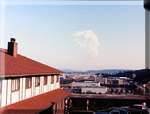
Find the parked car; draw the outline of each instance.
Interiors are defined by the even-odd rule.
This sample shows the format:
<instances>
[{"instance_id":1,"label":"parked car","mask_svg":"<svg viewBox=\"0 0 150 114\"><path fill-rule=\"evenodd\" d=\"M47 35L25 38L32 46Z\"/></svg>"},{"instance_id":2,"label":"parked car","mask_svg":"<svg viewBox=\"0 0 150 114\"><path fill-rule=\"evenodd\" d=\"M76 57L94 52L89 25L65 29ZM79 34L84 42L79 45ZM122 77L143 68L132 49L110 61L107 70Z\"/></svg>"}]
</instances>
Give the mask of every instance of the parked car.
<instances>
[{"instance_id":1,"label":"parked car","mask_svg":"<svg viewBox=\"0 0 150 114\"><path fill-rule=\"evenodd\" d=\"M146 110L133 108L112 108L112 110L108 113L111 114L148 114L150 113Z\"/></svg>"}]
</instances>

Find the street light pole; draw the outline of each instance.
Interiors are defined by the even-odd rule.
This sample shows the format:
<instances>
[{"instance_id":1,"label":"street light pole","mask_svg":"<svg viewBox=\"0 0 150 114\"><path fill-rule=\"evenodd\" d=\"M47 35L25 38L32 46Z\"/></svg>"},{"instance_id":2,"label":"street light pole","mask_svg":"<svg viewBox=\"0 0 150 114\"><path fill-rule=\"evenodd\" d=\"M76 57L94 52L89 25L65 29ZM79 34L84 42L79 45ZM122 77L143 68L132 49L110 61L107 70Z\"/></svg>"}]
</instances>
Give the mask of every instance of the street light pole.
<instances>
[{"instance_id":1,"label":"street light pole","mask_svg":"<svg viewBox=\"0 0 150 114\"><path fill-rule=\"evenodd\" d=\"M144 0L145 15L145 67L146 69L150 69L150 0Z\"/></svg>"}]
</instances>

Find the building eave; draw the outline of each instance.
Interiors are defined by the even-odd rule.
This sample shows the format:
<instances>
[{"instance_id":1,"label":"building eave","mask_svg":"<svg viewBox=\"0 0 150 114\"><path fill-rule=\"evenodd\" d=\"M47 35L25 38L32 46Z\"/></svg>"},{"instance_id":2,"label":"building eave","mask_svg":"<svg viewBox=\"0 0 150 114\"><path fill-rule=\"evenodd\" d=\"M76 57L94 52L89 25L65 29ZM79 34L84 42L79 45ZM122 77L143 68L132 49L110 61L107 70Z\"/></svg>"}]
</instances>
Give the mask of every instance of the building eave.
<instances>
[{"instance_id":1,"label":"building eave","mask_svg":"<svg viewBox=\"0 0 150 114\"><path fill-rule=\"evenodd\" d=\"M32 76L36 77L41 76L45 76L58 75L62 75L64 73L36 73L30 74L31 73L27 74L16 74L4 75L6 74L0 75L0 78L11 78L24 77L34 77Z\"/></svg>"}]
</instances>

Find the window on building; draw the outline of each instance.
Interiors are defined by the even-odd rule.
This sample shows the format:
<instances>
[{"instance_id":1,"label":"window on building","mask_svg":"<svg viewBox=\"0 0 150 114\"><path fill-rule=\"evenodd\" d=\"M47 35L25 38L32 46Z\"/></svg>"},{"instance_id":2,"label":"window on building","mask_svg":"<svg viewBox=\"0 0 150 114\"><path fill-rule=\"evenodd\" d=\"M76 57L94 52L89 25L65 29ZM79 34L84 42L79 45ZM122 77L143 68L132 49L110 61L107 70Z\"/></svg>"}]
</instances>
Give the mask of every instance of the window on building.
<instances>
[{"instance_id":1,"label":"window on building","mask_svg":"<svg viewBox=\"0 0 150 114\"><path fill-rule=\"evenodd\" d=\"M59 76L56 76L56 82L59 82Z\"/></svg>"},{"instance_id":2,"label":"window on building","mask_svg":"<svg viewBox=\"0 0 150 114\"><path fill-rule=\"evenodd\" d=\"M38 86L40 86L40 77L35 77L35 84L36 88Z\"/></svg>"},{"instance_id":3,"label":"window on building","mask_svg":"<svg viewBox=\"0 0 150 114\"><path fill-rule=\"evenodd\" d=\"M32 79L33 78L29 77L27 78L26 79L26 89L33 87L32 86Z\"/></svg>"},{"instance_id":4,"label":"window on building","mask_svg":"<svg viewBox=\"0 0 150 114\"><path fill-rule=\"evenodd\" d=\"M20 88L20 79L18 78L16 79L12 79L11 87L12 93L14 91L18 91Z\"/></svg>"},{"instance_id":5,"label":"window on building","mask_svg":"<svg viewBox=\"0 0 150 114\"><path fill-rule=\"evenodd\" d=\"M0 79L0 96L1 96L2 90L2 79ZM1 98L1 97L0 97L0 98Z\"/></svg>"},{"instance_id":6,"label":"window on building","mask_svg":"<svg viewBox=\"0 0 150 114\"><path fill-rule=\"evenodd\" d=\"M44 85L48 85L47 84L48 77L46 76L44 76Z\"/></svg>"},{"instance_id":7,"label":"window on building","mask_svg":"<svg viewBox=\"0 0 150 114\"><path fill-rule=\"evenodd\" d=\"M51 84L55 83L54 82L54 76L55 75L51 76Z\"/></svg>"}]
</instances>

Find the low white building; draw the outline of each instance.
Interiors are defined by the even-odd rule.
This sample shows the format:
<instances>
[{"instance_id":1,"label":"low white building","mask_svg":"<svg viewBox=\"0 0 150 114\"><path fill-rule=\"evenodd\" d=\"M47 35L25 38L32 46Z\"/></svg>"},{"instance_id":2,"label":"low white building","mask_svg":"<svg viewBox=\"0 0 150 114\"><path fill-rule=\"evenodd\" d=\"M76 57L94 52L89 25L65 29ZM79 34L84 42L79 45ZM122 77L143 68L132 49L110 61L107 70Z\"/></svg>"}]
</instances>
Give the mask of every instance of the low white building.
<instances>
[{"instance_id":1,"label":"low white building","mask_svg":"<svg viewBox=\"0 0 150 114\"><path fill-rule=\"evenodd\" d=\"M100 87L100 82L88 81L85 81L81 82L72 82L72 87Z\"/></svg>"},{"instance_id":2,"label":"low white building","mask_svg":"<svg viewBox=\"0 0 150 114\"><path fill-rule=\"evenodd\" d=\"M81 87L81 93L92 93L99 94L103 94L107 92L107 87Z\"/></svg>"},{"instance_id":3,"label":"low white building","mask_svg":"<svg viewBox=\"0 0 150 114\"><path fill-rule=\"evenodd\" d=\"M92 81L85 81L81 82L72 82L72 88L75 89L76 89L76 88L81 90L81 93L89 93L102 94L107 92L107 87L102 87L100 84L100 82Z\"/></svg>"}]
</instances>

